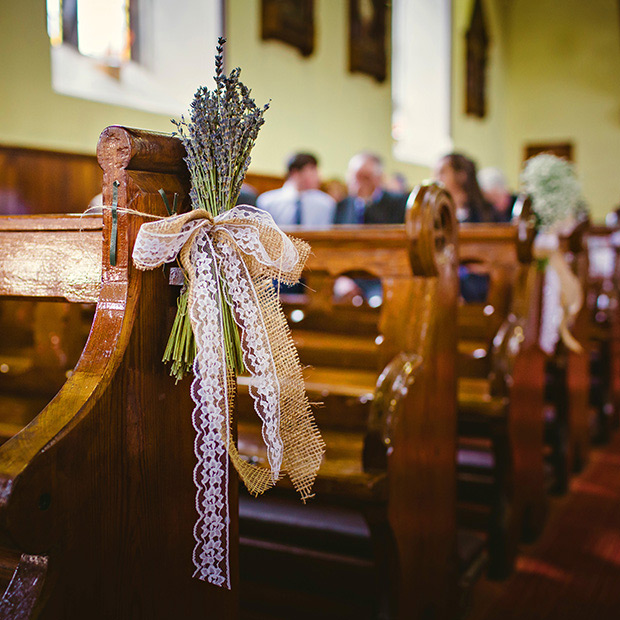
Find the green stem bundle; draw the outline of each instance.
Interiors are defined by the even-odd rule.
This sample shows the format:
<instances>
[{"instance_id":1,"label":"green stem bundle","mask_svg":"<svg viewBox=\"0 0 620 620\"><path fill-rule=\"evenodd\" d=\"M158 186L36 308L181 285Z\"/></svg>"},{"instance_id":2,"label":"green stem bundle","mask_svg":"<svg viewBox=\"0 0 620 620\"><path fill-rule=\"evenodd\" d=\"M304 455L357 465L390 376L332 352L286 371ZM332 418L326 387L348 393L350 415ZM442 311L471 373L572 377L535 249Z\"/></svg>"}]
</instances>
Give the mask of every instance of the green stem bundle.
<instances>
[{"instance_id":1,"label":"green stem bundle","mask_svg":"<svg viewBox=\"0 0 620 620\"><path fill-rule=\"evenodd\" d=\"M223 73L223 52L225 39L219 38L216 57L215 89L199 88L190 107L190 120L171 121L177 126L177 135L185 147L187 164L191 181L190 198L194 209L203 208L215 216L235 206L250 160L250 153L263 123L268 104L260 108L250 96L250 90L240 80L240 69L233 69L228 76ZM179 379L192 370L196 347L187 309L188 295L186 290L179 296L177 313L164 356L163 361L171 363L171 375ZM219 301L228 368L237 373L243 372L243 362L239 331L232 314L227 286L224 279L220 277L220 296Z\"/></svg>"}]
</instances>

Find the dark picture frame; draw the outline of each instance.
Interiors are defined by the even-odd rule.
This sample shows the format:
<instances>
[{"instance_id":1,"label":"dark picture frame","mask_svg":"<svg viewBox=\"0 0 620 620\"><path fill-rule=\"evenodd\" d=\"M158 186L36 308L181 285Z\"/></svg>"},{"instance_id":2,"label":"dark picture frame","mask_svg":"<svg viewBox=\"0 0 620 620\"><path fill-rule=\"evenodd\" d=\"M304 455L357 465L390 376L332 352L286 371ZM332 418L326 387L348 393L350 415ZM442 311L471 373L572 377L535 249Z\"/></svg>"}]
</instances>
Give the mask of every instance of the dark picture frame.
<instances>
[{"instance_id":1,"label":"dark picture frame","mask_svg":"<svg viewBox=\"0 0 620 620\"><path fill-rule=\"evenodd\" d=\"M552 142L546 143L526 144L524 148L524 161L541 153L549 153L566 160L570 162L574 162L574 151L573 144L568 141L566 142Z\"/></svg>"},{"instance_id":2,"label":"dark picture frame","mask_svg":"<svg viewBox=\"0 0 620 620\"><path fill-rule=\"evenodd\" d=\"M314 0L262 0L261 39L266 40L277 40L297 48L303 56L310 56L314 50Z\"/></svg>"},{"instance_id":3,"label":"dark picture frame","mask_svg":"<svg viewBox=\"0 0 620 620\"><path fill-rule=\"evenodd\" d=\"M386 47L387 43L388 5L386 0L349 0L349 72L360 72L371 76L379 82L385 81L387 77L387 56Z\"/></svg>"},{"instance_id":4,"label":"dark picture frame","mask_svg":"<svg viewBox=\"0 0 620 620\"><path fill-rule=\"evenodd\" d=\"M482 0L475 0L469 27L466 34L466 114L480 118L484 118L487 110L487 104L486 97L488 49L490 40L486 24L486 18Z\"/></svg>"}]
</instances>

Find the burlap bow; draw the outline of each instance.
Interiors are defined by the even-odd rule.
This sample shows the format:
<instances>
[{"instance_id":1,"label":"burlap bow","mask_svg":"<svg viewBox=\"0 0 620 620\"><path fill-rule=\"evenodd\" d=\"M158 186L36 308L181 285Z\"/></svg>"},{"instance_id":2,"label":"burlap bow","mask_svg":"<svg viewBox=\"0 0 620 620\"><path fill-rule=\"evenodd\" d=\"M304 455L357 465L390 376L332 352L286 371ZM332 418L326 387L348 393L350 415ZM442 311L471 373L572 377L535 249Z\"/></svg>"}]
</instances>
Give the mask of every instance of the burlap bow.
<instances>
[{"instance_id":1,"label":"burlap bow","mask_svg":"<svg viewBox=\"0 0 620 620\"><path fill-rule=\"evenodd\" d=\"M568 349L577 353L583 353L583 348L570 331L571 326L582 307L584 300L584 295L580 281L571 270L559 248L559 241L557 236L552 234L539 234L535 240L534 249L534 254L537 259L546 262L548 269L545 282L543 317L543 326L541 332L541 347L551 353L559 336Z\"/></svg>"},{"instance_id":2,"label":"burlap bow","mask_svg":"<svg viewBox=\"0 0 620 620\"><path fill-rule=\"evenodd\" d=\"M188 310L197 346L192 394L195 405L193 420L197 435L195 445L198 462L194 474L197 490L196 504L199 517L194 530L196 545L194 552L195 575L214 584L230 588L228 553L228 461L226 451L250 492L257 495L273 485L284 471L304 499L308 498L324 452L324 444L314 422L305 392L302 372L294 345L273 284L274 278L285 284L297 283L310 249L306 243L284 235L267 212L248 206L238 206L215 217L203 209L141 225L133 253L134 264L140 269L152 269L179 257L189 277L189 295ZM240 456L230 433L231 403L235 388L235 375L227 368L220 301L226 297L241 332L241 341L245 366L251 375L250 390L256 412L262 420L262 433L267 449L269 469L247 463ZM224 280L227 295L221 294Z\"/></svg>"}]
</instances>

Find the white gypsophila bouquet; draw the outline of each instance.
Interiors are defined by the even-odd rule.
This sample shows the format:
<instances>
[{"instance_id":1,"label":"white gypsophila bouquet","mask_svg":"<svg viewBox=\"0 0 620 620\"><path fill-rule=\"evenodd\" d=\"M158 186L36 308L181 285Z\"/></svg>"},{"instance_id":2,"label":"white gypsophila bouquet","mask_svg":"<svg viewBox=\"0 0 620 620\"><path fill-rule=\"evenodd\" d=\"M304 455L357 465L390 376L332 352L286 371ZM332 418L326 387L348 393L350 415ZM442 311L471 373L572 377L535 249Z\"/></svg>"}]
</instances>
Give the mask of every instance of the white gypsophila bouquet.
<instances>
[{"instance_id":1,"label":"white gypsophila bouquet","mask_svg":"<svg viewBox=\"0 0 620 620\"><path fill-rule=\"evenodd\" d=\"M558 229L571 222L576 218L579 206L582 201L580 184L575 175L573 167L568 161L547 153L543 153L527 160L521 176L524 191L529 194L532 200L532 206L536 219L536 228L543 232L558 232Z\"/></svg>"}]
</instances>

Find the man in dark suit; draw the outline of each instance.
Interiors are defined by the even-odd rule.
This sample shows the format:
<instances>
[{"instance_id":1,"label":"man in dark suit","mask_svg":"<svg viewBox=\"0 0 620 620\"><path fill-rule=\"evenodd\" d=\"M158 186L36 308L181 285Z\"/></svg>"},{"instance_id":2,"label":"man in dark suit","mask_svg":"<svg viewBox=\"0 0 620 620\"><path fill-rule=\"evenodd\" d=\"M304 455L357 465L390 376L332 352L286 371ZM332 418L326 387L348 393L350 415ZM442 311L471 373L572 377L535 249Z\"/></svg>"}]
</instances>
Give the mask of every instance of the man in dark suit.
<instances>
[{"instance_id":1,"label":"man in dark suit","mask_svg":"<svg viewBox=\"0 0 620 620\"><path fill-rule=\"evenodd\" d=\"M351 224L355 223L376 224L396 224L404 222L407 195L389 192L383 189L383 168L381 159L375 154L367 152L357 153L350 161L347 173L347 182L349 195L337 205L334 222L338 224Z\"/></svg>"},{"instance_id":2,"label":"man in dark suit","mask_svg":"<svg viewBox=\"0 0 620 620\"><path fill-rule=\"evenodd\" d=\"M383 168L381 160L376 154L363 152L352 157L348 165L347 180L349 195L337 204L334 224L400 224L404 223L407 194L396 194L383 189ZM350 298L356 306L364 299L372 308L381 305L383 296L381 281L374 278L350 278L342 275L336 281L334 287L334 295L340 299Z\"/></svg>"}]
</instances>

